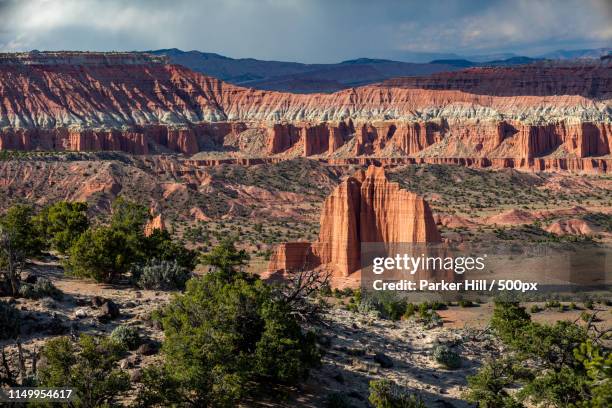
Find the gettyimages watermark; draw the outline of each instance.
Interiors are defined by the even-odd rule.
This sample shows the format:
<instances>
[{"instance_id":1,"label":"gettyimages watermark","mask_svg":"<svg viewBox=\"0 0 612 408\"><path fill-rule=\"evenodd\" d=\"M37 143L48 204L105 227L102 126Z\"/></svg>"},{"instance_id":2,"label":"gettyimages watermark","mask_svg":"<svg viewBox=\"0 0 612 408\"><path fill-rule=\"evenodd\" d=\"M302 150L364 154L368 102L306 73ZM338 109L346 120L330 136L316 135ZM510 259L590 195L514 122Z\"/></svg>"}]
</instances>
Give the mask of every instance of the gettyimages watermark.
<instances>
[{"instance_id":1,"label":"gettyimages watermark","mask_svg":"<svg viewBox=\"0 0 612 408\"><path fill-rule=\"evenodd\" d=\"M512 245L489 243L465 245L398 243L361 243L361 289L368 291L417 294L425 298L442 298L446 300L462 299L469 295L496 296L502 293L513 296L561 294L570 298L583 296L585 292L608 292L612 287L612 248L598 245L572 247L568 246L536 244Z\"/></svg>"}]
</instances>

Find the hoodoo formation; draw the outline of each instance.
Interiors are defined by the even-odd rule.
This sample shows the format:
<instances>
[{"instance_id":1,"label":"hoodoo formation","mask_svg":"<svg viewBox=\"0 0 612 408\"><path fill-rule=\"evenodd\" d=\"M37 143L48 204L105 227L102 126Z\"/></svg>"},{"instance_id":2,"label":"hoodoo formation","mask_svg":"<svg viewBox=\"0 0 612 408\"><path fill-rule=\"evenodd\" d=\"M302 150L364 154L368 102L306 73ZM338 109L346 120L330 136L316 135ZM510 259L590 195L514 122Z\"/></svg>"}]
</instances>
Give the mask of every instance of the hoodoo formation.
<instances>
[{"instance_id":1,"label":"hoodoo formation","mask_svg":"<svg viewBox=\"0 0 612 408\"><path fill-rule=\"evenodd\" d=\"M608 60L575 63L541 63L509 68L477 68L419 78L402 78L329 94L295 94L258 90L234 86L146 54L71 53L8 54L0 55L0 149L23 150L118 150L136 154L176 152L191 156L199 152L211 152L229 157L317 157L329 160L358 157L411 157L416 159L461 160L492 166L513 163L519 168L524 160L534 161L533 167L596 170L608 170L612 148L610 101L612 97L612 63Z\"/></svg>"},{"instance_id":2,"label":"hoodoo formation","mask_svg":"<svg viewBox=\"0 0 612 408\"><path fill-rule=\"evenodd\" d=\"M268 273L272 274L322 267L332 272L334 278L351 278L360 268L362 243L378 242L391 243L433 243L440 242L441 238L428 204L423 198L411 192L400 189L399 184L388 181L383 168L371 166L365 172L361 171L343 181L324 202L320 219L320 231L318 240L312 243L304 242L285 243L278 246L270 261Z\"/></svg>"}]
</instances>

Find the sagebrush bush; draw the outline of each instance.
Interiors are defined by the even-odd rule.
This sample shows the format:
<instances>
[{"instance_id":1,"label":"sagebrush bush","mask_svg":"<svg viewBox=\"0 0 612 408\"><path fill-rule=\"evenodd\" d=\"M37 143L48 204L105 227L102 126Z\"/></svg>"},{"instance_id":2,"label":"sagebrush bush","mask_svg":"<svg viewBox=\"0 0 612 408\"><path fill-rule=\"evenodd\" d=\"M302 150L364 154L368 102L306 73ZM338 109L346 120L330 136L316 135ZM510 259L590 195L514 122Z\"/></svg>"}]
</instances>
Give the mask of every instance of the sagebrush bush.
<instances>
[{"instance_id":1,"label":"sagebrush bush","mask_svg":"<svg viewBox=\"0 0 612 408\"><path fill-rule=\"evenodd\" d=\"M440 344L435 346L432 351L432 355L436 362L440 364L449 369L458 369L461 365L461 358L459 354L448 347L448 346Z\"/></svg>"},{"instance_id":2,"label":"sagebrush bush","mask_svg":"<svg viewBox=\"0 0 612 408\"><path fill-rule=\"evenodd\" d=\"M374 408L427 408L419 396L409 393L390 380L374 380L369 383L370 394L368 400Z\"/></svg>"},{"instance_id":3,"label":"sagebrush bush","mask_svg":"<svg viewBox=\"0 0 612 408\"><path fill-rule=\"evenodd\" d=\"M144 289L165 290L184 289L187 281L191 276L191 272L187 269L181 266L175 261L153 261L146 265L137 265L132 269L133 279L137 286Z\"/></svg>"},{"instance_id":4,"label":"sagebrush bush","mask_svg":"<svg viewBox=\"0 0 612 408\"><path fill-rule=\"evenodd\" d=\"M438 327L443 325L443 321L441 317L435 310L427 309L420 309L418 319L427 329Z\"/></svg>"},{"instance_id":5,"label":"sagebrush bush","mask_svg":"<svg viewBox=\"0 0 612 408\"><path fill-rule=\"evenodd\" d=\"M63 294L49 279L45 278L38 278L34 284L22 283L20 286L19 293L21 297L32 299L40 299L46 297L50 297L57 300L62 300Z\"/></svg>"},{"instance_id":6,"label":"sagebrush bush","mask_svg":"<svg viewBox=\"0 0 612 408\"><path fill-rule=\"evenodd\" d=\"M20 330L20 323L21 319L20 312L12 305L2 301L0 301L0 340L4 340L16 338L19 334Z\"/></svg>"},{"instance_id":7,"label":"sagebrush bush","mask_svg":"<svg viewBox=\"0 0 612 408\"><path fill-rule=\"evenodd\" d=\"M469 300L461 299L463 300L459 300L458 305L463 308L470 307L474 307L475 305L475 303L470 300Z\"/></svg>"},{"instance_id":8,"label":"sagebrush bush","mask_svg":"<svg viewBox=\"0 0 612 408\"><path fill-rule=\"evenodd\" d=\"M137 348L140 344L140 337L137 329L131 326L121 325L115 328L111 333L110 338L119 345L128 350L133 350Z\"/></svg>"},{"instance_id":9,"label":"sagebrush bush","mask_svg":"<svg viewBox=\"0 0 612 408\"><path fill-rule=\"evenodd\" d=\"M384 292L368 293L365 297L359 291L352 306L350 305L349 309L364 314L373 314L380 318L392 320L400 320L405 314L409 304L405 299L393 294Z\"/></svg>"}]
</instances>

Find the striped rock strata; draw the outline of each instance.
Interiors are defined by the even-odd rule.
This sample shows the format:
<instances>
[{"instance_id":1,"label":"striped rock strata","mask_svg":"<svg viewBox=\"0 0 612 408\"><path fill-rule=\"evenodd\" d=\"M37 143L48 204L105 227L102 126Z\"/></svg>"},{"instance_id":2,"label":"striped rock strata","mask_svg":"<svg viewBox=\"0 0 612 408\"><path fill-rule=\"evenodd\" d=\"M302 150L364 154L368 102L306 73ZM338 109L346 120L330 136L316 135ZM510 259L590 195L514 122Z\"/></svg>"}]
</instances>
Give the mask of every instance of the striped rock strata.
<instances>
[{"instance_id":1,"label":"striped rock strata","mask_svg":"<svg viewBox=\"0 0 612 408\"><path fill-rule=\"evenodd\" d=\"M383 168L371 166L365 171L360 171L342 182L325 201L321 213L319 239L314 243L302 242L286 243L278 246L271 259L268 270L269 274L316 268L321 266L331 271L334 277L346 278L351 276L360 269L360 258L361 244L370 242L399 243L431 243L442 242L429 206L423 198L411 192L401 190L398 184L387 181Z\"/></svg>"},{"instance_id":2,"label":"striped rock strata","mask_svg":"<svg viewBox=\"0 0 612 408\"><path fill-rule=\"evenodd\" d=\"M554 154L561 159L606 156L612 151L611 123L612 65L606 61L578 64L537 64L512 68L479 68L421 78L403 78L329 94L294 94L242 88L194 72L182 66L166 64L164 60L129 54L38 53L34 54L11 54L0 57L0 149L33 150L120 150L136 154L175 152L191 155L200 151L222 150L246 157L284 155L344 157L367 156L391 157L404 156L447 158L530 159ZM244 147L258 145L258 138L263 139L262 148L254 152Z\"/></svg>"}]
</instances>

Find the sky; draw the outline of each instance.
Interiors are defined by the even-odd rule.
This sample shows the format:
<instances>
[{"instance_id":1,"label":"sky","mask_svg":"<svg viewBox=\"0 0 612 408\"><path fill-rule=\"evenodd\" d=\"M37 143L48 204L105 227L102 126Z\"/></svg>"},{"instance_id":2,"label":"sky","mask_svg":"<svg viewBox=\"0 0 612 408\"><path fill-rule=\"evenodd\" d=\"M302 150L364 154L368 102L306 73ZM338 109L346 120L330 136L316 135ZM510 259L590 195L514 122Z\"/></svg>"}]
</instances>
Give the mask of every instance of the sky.
<instances>
[{"instance_id":1,"label":"sky","mask_svg":"<svg viewBox=\"0 0 612 408\"><path fill-rule=\"evenodd\" d=\"M441 56L451 53L465 56L472 55L507 53L535 56L559 49L612 47L612 0L380 0L5 0L0 0L0 51L55 50L128 51L174 48L212 52L236 58L250 57L259 59L327 63L360 57L412 60Z\"/></svg>"}]
</instances>

